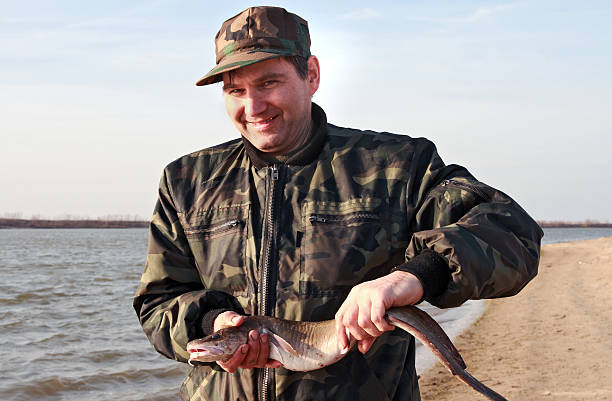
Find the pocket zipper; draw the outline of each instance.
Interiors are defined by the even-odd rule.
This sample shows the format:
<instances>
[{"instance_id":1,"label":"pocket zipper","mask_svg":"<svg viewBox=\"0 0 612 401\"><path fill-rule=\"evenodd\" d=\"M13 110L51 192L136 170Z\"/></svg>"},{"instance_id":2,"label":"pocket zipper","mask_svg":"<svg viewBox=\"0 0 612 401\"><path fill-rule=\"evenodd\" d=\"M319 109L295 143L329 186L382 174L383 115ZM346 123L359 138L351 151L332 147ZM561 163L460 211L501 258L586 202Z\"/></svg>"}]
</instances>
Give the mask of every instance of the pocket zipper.
<instances>
[{"instance_id":1,"label":"pocket zipper","mask_svg":"<svg viewBox=\"0 0 612 401\"><path fill-rule=\"evenodd\" d=\"M205 234L209 234L209 235L225 231L230 230L244 223L240 220L234 219L215 226L203 228L186 229L184 231L186 235Z\"/></svg>"},{"instance_id":2,"label":"pocket zipper","mask_svg":"<svg viewBox=\"0 0 612 401\"><path fill-rule=\"evenodd\" d=\"M364 212L358 212L347 215L328 215L312 214L308 217L311 224L320 223L331 223L329 224L338 223L346 223L356 221L361 221L365 222L372 221L377 221L381 218L376 214Z\"/></svg>"},{"instance_id":3,"label":"pocket zipper","mask_svg":"<svg viewBox=\"0 0 612 401\"><path fill-rule=\"evenodd\" d=\"M481 189L474 185L467 183L456 181L451 179L447 179L442 182L442 186L453 186L458 188L467 190L472 193L478 196L487 202L491 197Z\"/></svg>"}]
</instances>

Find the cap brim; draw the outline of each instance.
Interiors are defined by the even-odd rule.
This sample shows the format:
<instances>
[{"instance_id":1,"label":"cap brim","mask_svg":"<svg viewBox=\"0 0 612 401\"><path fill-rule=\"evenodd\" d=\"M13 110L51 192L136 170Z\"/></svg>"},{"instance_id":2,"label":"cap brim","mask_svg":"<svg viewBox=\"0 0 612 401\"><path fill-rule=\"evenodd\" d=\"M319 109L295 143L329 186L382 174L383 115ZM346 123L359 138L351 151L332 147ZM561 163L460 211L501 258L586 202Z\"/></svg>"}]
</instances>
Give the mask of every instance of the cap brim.
<instances>
[{"instance_id":1,"label":"cap brim","mask_svg":"<svg viewBox=\"0 0 612 401\"><path fill-rule=\"evenodd\" d=\"M214 68L203 77L195 83L198 86L203 86L222 81L222 73L237 69L249 65L269 59L284 56L290 56L296 53L289 51L285 52L281 51L276 51L258 50L239 53L233 55L225 58Z\"/></svg>"}]
</instances>

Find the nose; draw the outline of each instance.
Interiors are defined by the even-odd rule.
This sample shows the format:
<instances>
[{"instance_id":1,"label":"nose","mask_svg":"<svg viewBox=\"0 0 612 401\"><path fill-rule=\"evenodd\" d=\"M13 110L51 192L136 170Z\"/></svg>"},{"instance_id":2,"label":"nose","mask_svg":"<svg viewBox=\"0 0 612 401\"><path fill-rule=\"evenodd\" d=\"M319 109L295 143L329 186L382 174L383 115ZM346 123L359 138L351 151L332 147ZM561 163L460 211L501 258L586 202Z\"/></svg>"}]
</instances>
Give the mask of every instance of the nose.
<instances>
[{"instance_id":1,"label":"nose","mask_svg":"<svg viewBox=\"0 0 612 401\"><path fill-rule=\"evenodd\" d=\"M244 111L247 117L257 116L261 114L265 111L266 107L266 103L265 99L255 91L248 94L244 99Z\"/></svg>"}]
</instances>

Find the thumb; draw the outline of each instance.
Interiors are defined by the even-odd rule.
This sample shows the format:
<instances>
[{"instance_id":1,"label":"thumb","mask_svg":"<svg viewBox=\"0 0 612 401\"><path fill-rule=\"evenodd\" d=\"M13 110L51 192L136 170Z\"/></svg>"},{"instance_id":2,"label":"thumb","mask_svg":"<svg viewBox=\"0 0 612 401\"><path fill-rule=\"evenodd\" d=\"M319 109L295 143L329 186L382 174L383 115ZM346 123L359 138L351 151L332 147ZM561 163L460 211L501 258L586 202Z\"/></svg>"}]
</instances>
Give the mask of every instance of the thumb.
<instances>
[{"instance_id":1,"label":"thumb","mask_svg":"<svg viewBox=\"0 0 612 401\"><path fill-rule=\"evenodd\" d=\"M233 311L225 311L217 316L214 321L213 328L214 331L217 331L226 327L239 326L243 323L245 317Z\"/></svg>"},{"instance_id":2,"label":"thumb","mask_svg":"<svg viewBox=\"0 0 612 401\"><path fill-rule=\"evenodd\" d=\"M376 339L375 337L367 337L362 340L358 341L358 347L359 351L363 354L367 353L373 344Z\"/></svg>"}]
</instances>

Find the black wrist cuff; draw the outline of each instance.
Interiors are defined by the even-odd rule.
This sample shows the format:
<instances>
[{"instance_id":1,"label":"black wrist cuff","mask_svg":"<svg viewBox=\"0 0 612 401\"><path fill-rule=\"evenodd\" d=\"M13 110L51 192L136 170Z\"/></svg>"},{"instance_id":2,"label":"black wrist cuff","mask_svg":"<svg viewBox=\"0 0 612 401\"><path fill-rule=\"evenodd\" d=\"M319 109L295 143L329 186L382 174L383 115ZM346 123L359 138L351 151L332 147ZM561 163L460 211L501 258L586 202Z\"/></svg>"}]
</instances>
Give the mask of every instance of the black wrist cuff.
<instances>
[{"instance_id":1,"label":"black wrist cuff","mask_svg":"<svg viewBox=\"0 0 612 401\"><path fill-rule=\"evenodd\" d=\"M448 264L446 260L436 252L425 248L421 253L412 259L392 269L392 272L397 270L404 271L414 274L420 281L423 287L424 291L423 299L430 299L441 295L446 289L451 276Z\"/></svg>"}]
</instances>

